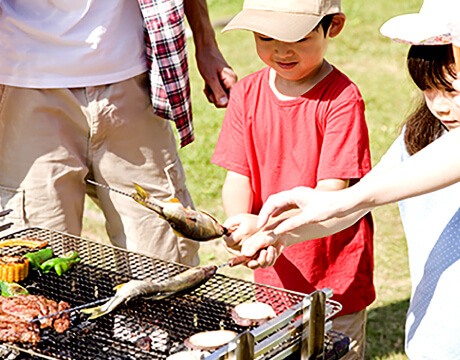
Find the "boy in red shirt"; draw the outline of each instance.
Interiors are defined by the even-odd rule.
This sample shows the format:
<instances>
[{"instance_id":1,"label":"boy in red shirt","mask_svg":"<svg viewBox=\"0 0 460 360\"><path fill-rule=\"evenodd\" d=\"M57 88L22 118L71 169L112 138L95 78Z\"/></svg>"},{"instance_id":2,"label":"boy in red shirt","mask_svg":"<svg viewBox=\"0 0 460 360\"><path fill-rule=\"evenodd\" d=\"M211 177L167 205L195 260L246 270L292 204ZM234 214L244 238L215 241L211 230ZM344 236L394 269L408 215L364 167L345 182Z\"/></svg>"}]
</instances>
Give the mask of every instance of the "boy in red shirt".
<instances>
[{"instance_id":1,"label":"boy in red shirt","mask_svg":"<svg viewBox=\"0 0 460 360\"><path fill-rule=\"evenodd\" d=\"M237 83L232 90L222 129L211 162L228 170L223 189L223 204L228 218L241 214L258 214L263 203L270 195L299 186L307 186L331 191L345 188L362 178L371 168L368 133L364 115L364 102L357 87L342 73L324 59L329 39L338 35L344 26L345 16L340 10L340 0L246 0L242 10L223 30L244 29L253 31L258 55L268 67L246 77ZM368 216L342 232L328 237L294 244L285 249L272 268L255 269L255 282L305 293L328 287L334 290L334 298L344 306L340 316L334 319L333 328L349 336L353 346L346 359L362 359L364 355L366 309L375 299L373 280L373 220ZM241 243L245 239L236 231L228 243Z\"/></svg>"}]
</instances>

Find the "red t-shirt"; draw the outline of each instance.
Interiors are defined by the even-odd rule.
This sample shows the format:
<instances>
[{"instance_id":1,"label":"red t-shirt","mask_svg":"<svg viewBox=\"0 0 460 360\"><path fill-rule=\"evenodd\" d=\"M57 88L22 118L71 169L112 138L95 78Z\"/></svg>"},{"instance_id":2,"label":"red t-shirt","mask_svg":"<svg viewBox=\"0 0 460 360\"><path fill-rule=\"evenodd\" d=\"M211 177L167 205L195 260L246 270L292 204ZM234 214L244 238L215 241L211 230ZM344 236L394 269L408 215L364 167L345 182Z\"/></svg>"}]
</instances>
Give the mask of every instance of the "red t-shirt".
<instances>
[{"instance_id":1,"label":"red t-shirt","mask_svg":"<svg viewBox=\"0 0 460 360\"><path fill-rule=\"evenodd\" d=\"M222 167L250 178L254 197L252 213L257 214L265 200L272 194L299 186L315 187L320 179L361 179L371 168L368 133L364 115L364 102L357 87L336 68L313 88L300 97L285 101L278 99L268 85L269 68L265 68L240 80L232 90L222 129L211 162ZM302 242L286 248L273 267L255 270L255 282L306 293L327 287L334 289L334 298L343 305L342 315L362 310L376 298L373 283L373 234L372 217L368 215L350 228L326 238Z\"/></svg>"}]
</instances>

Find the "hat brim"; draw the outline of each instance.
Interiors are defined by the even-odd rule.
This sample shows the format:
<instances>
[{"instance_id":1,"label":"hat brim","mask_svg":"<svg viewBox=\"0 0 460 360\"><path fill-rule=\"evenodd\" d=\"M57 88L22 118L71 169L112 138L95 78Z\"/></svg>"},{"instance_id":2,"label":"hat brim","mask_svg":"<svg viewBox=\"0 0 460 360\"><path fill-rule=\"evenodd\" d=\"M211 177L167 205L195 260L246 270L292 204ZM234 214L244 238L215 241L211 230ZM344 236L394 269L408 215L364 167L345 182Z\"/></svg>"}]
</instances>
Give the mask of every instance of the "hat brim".
<instances>
[{"instance_id":1,"label":"hat brim","mask_svg":"<svg viewBox=\"0 0 460 360\"><path fill-rule=\"evenodd\" d=\"M239 14L232 19L222 31L223 32L236 29L241 29L253 31L278 40L286 42L295 42L302 39L314 29L325 15L311 15L291 13L283 13L279 12L254 9L243 9Z\"/></svg>"},{"instance_id":2,"label":"hat brim","mask_svg":"<svg viewBox=\"0 0 460 360\"><path fill-rule=\"evenodd\" d=\"M382 25L380 29L381 34L395 41L413 45L440 45L450 43L451 41L450 31L445 22L435 22L432 18L430 19L420 14L408 14L398 16L389 20Z\"/></svg>"}]
</instances>

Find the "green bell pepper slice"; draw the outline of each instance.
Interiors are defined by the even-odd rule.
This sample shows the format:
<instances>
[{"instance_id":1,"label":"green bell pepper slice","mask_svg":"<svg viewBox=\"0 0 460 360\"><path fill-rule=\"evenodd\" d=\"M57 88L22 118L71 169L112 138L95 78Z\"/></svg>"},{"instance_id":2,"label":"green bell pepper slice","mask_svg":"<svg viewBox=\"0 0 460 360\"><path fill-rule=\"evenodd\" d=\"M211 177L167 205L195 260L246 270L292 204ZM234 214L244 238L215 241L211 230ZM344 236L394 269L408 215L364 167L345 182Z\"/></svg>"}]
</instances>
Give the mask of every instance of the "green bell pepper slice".
<instances>
[{"instance_id":1,"label":"green bell pepper slice","mask_svg":"<svg viewBox=\"0 0 460 360\"><path fill-rule=\"evenodd\" d=\"M62 257L53 258L46 261L40 265L40 267L43 273L48 273L53 267L59 277L65 272L69 270L73 265L81 261L79 257L77 252L71 251L66 254Z\"/></svg>"},{"instance_id":2,"label":"green bell pepper slice","mask_svg":"<svg viewBox=\"0 0 460 360\"><path fill-rule=\"evenodd\" d=\"M47 260L53 257L54 253L52 248L47 248L35 252L31 252L24 255L24 257L29 259L29 263L32 269L36 270L40 269L41 264L45 262Z\"/></svg>"}]
</instances>

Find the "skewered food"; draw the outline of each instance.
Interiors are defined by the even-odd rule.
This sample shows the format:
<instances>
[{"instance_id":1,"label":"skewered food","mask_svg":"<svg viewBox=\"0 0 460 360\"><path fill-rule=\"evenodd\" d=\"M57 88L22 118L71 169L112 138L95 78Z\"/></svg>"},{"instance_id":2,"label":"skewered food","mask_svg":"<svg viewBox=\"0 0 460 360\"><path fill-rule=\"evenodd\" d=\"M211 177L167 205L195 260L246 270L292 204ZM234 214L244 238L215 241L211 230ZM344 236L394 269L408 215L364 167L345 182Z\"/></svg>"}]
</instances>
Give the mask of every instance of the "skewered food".
<instances>
[{"instance_id":1,"label":"skewered food","mask_svg":"<svg viewBox=\"0 0 460 360\"><path fill-rule=\"evenodd\" d=\"M138 297L142 297L153 300L159 300L187 290L191 290L208 281L217 272L217 266L211 265L191 268L171 278L164 281L157 282L137 280L132 280L127 283L116 286L116 294L106 304L92 308L80 310L84 313L92 315L88 319L94 319L104 315L112 311L122 303Z\"/></svg>"},{"instance_id":2,"label":"skewered food","mask_svg":"<svg viewBox=\"0 0 460 360\"><path fill-rule=\"evenodd\" d=\"M28 276L29 270L29 259L18 256L2 256L0 259L0 280L3 280L11 282L16 282L24 280Z\"/></svg>"},{"instance_id":3,"label":"skewered food","mask_svg":"<svg viewBox=\"0 0 460 360\"><path fill-rule=\"evenodd\" d=\"M21 246L25 247L34 248L42 248L48 245L48 241L30 237L23 237L19 238L16 238L0 241L0 248L3 247Z\"/></svg>"},{"instance_id":4,"label":"skewered food","mask_svg":"<svg viewBox=\"0 0 460 360\"><path fill-rule=\"evenodd\" d=\"M272 318L276 317L276 313L271 306L265 303L261 302L245 302L247 303L242 303L236 306L232 309L232 318L238 325L243 326L257 326L262 324L266 322Z\"/></svg>"},{"instance_id":5,"label":"skewered food","mask_svg":"<svg viewBox=\"0 0 460 360\"><path fill-rule=\"evenodd\" d=\"M152 196L138 184L134 183L137 193L133 194L139 199L134 199L144 206L156 212L169 223L174 232L180 237L192 239L198 241L206 241L221 237L227 233L227 229L222 226L215 218L205 212L199 211L184 207L177 199L166 202L159 201Z\"/></svg>"},{"instance_id":6,"label":"skewered food","mask_svg":"<svg viewBox=\"0 0 460 360\"><path fill-rule=\"evenodd\" d=\"M17 295L19 296L9 297L0 296L0 341L21 342L28 342L36 345L40 340L40 329L51 327L60 334L69 328L70 322L68 313L66 313L40 320L40 325L34 322L30 323L28 322L37 317L45 316L51 314L70 308L69 304L63 301L58 303L43 296L29 295Z\"/></svg>"},{"instance_id":7,"label":"skewered food","mask_svg":"<svg viewBox=\"0 0 460 360\"><path fill-rule=\"evenodd\" d=\"M198 333L193 335L184 341L184 345L192 349L197 350L215 350L231 341L237 336L236 332L229 330L217 330L215 331L207 331Z\"/></svg>"},{"instance_id":8,"label":"skewered food","mask_svg":"<svg viewBox=\"0 0 460 360\"><path fill-rule=\"evenodd\" d=\"M89 183L132 198L142 205L155 212L162 218L168 222L172 229L178 236L198 241L208 241L222 236L227 234L228 230L219 223L214 217L203 211L198 211L185 207L176 199L172 199L168 201L161 201L155 198L139 185L134 183L136 193L130 194L90 180L86 180Z\"/></svg>"}]
</instances>

